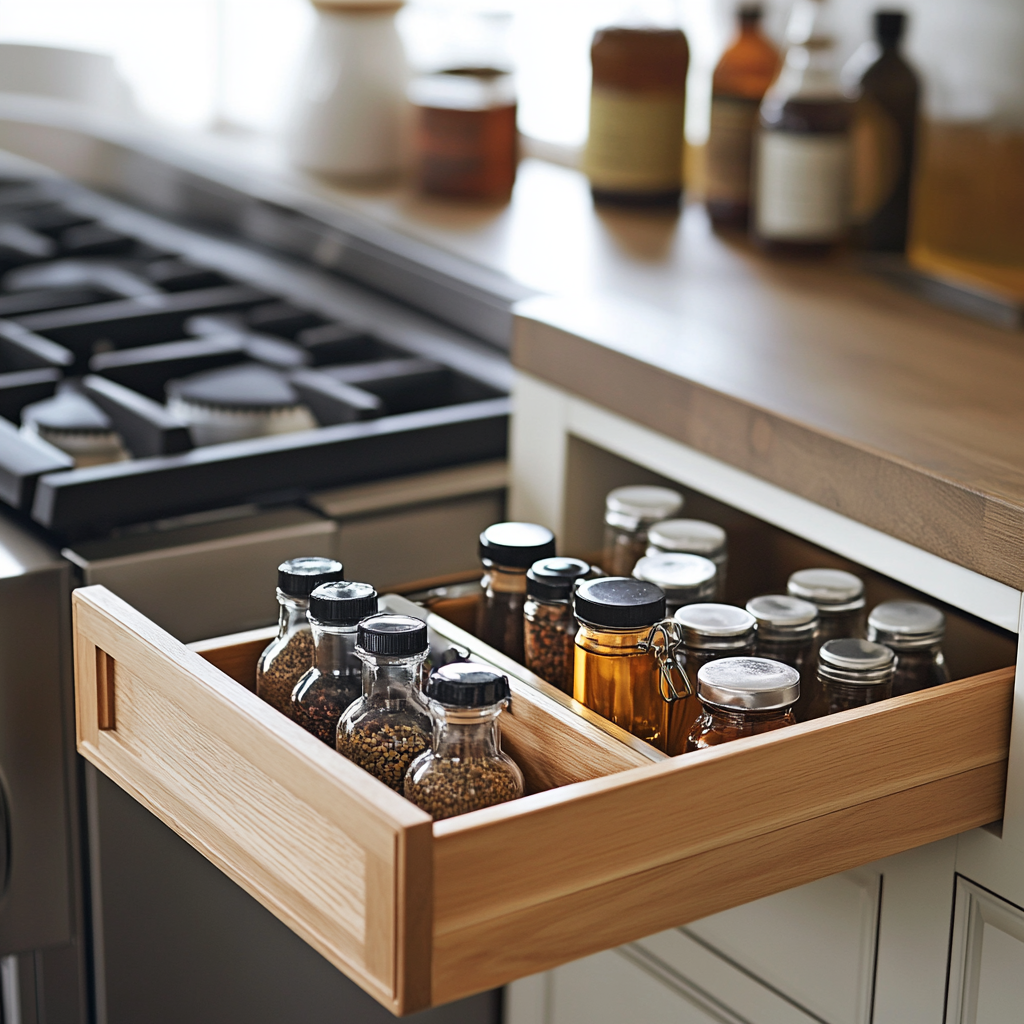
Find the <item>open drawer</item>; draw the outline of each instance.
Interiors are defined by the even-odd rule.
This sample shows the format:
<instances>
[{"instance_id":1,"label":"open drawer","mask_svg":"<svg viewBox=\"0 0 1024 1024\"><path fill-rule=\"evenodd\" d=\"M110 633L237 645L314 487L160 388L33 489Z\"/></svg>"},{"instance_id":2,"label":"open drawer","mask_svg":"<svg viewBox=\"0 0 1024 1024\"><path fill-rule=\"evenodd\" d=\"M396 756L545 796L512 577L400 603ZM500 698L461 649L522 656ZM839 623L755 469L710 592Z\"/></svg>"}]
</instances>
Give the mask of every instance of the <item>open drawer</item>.
<instances>
[{"instance_id":1,"label":"open drawer","mask_svg":"<svg viewBox=\"0 0 1024 1024\"><path fill-rule=\"evenodd\" d=\"M845 869L996 820L1001 816L1006 772L1013 669L1002 670L683 757L655 761L644 745L622 741L544 690L516 665L512 713L503 724L503 743L524 769L531 793L517 801L432 824L428 816L265 704L247 688L267 631L185 646L101 586L74 592L78 750L381 1003L400 1014L439 1004ZM487 653L461 631L432 615L429 622L440 635Z\"/></svg>"}]
</instances>

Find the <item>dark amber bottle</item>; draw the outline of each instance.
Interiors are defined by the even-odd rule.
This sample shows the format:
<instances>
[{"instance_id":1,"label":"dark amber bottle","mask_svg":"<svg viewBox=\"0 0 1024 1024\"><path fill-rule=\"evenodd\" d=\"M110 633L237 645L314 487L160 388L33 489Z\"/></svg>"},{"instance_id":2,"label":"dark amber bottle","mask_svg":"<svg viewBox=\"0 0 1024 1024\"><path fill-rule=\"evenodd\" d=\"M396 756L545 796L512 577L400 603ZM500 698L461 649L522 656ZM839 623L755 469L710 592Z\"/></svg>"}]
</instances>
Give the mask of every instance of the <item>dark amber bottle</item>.
<instances>
[{"instance_id":1,"label":"dark amber bottle","mask_svg":"<svg viewBox=\"0 0 1024 1024\"><path fill-rule=\"evenodd\" d=\"M713 76L710 130L706 150L706 173L705 202L711 221L717 226L745 227L749 217L752 148L759 106L768 88L778 73L779 53L761 31L762 5L746 3L738 9L739 34L721 57Z\"/></svg>"}]
</instances>

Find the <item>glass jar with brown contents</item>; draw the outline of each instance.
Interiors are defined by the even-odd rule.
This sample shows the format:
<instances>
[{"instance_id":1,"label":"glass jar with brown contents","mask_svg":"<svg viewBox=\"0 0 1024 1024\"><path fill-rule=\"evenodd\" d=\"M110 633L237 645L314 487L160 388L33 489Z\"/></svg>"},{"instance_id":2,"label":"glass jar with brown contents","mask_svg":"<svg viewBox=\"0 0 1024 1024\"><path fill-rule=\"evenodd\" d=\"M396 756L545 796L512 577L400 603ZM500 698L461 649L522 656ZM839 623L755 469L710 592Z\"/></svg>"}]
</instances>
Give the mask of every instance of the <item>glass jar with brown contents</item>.
<instances>
[{"instance_id":1,"label":"glass jar with brown contents","mask_svg":"<svg viewBox=\"0 0 1024 1024\"><path fill-rule=\"evenodd\" d=\"M660 553L652 555L646 555L637 562L632 574L636 578L654 583L664 591L666 596L666 614L671 615L679 608L686 605L714 600L717 588L716 567L709 559L697 555L677 553Z\"/></svg>"},{"instance_id":2,"label":"glass jar with brown contents","mask_svg":"<svg viewBox=\"0 0 1024 1024\"><path fill-rule=\"evenodd\" d=\"M439 820L515 799L523 795L524 781L520 768L501 750L498 717L510 698L510 689L507 677L484 665L470 662L446 665L432 672L424 690L433 721L432 745L411 763L404 781L404 796Z\"/></svg>"},{"instance_id":3,"label":"glass jar with brown contents","mask_svg":"<svg viewBox=\"0 0 1024 1024\"><path fill-rule=\"evenodd\" d=\"M647 555L662 553L683 553L699 555L712 561L716 568L716 599L724 602L726 575L728 562L727 537L725 530L719 526L710 522L692 519L669 519L653 524L648 531Z\"/></svg>"},{"instance_id":4,"label":"glass jar with brown contents","mask_svg":"<svg viewBox=\"0 0 1024 1024\"><path fill-rule=\"evenodd\" d=\"M895 665L895 656L890 648L875 642L854 638L828 640L819 651L818 673L827 706L827 713L832 714L884 700L892 696L892 688Z\"/></svg>"},{"instance_id":5,"label":"glass jar with brown contents","mask_svg":"<svg viewBox=\"0 0 1024 1024\"><path fill-rule=\"evenodd\" d=\"M883 644L893 650L897 658L893 682L893 695L898 696L932 687L949 681L950 677L942 649L945 627L944 614L938 609L925 603L910 601L890 601L879 605L872 610L868 620L868 639Z\"/></svg>"},{"instance_id":6,"label":"glass jar with brown contents","mask_svg":"<svg viewBox=\"0 0 1024 1024\"><path fill-rule=\"evenodd\" d=\"M866 635L865 599L863 581L852 573L842 570L826 568L811 568L796 571L788 578L787 594L813 603L818 609L819 621L812 661L816 663L820 646L829 640L852 637L863 639Z\"/></svg>"},{"instance_id":7,"label":"glass jar with brown contents","mask_svg":"<svg viewBox=\"0 0 1024 1024\"><path fill-rule=\"evenodd\" d=\"M259 697L289 717L293 717L295 709L291 701L291 694L297 682L312 665L314 645L307 616L310 593L322 583L344 580L343 563L325 557L300 557L282 563L278 568L277 599L280 607L278 634L261 654L256 671L256 692Z\"/></svg>"},{"instance_id":8,"label":"glass jar with brown contents","mask_svg":"<svg viewBox=\"0 0 1024 1024\"><path fill-rule=\"evenodd\" d=\"M776 730L797 722L791 708L799 698L800 688L799 673L791 666L769 659L745 657L723 658L705 665L698 671L697 696L701 710L687 738L686 752L703 749L744 737Z\"/></svg>"},{"instance_id":9,"label":"glass jar with brown contents","mask_svg":"<svg viewBox=\"0 0 1024 1024\"><path fill-rule=\"evenodd\" d=\"M810 710L816 704L815 695L819 693L816 668L813 658L815 636L818 625L818 614L816 606L810 602L787 595L765 595L749 599L745 609L757 619L756 656L789 664L800 673L801 694L793 709L797 721L805 721L811 717Z\"/></svg>"},{"instance_id":10,"label":"glass jar with brown contents","mask_svg":"<svg viewBox=\"0 0 1024 1024\"><path fill-rule=\"evenodd\" d=\"M577 587L573 600L574 613L580 624L575 643L574 698L609 720L662 750L666 748L669 703L663 698L658 654L647 643L651 630L664 618L665 594L653 584L627 577L611 577L585 581Z\"/></svg>"},{"instance_id":11,"label":"glass jar with brown contents","mask_svg":"<svg viewBox=\"0 0 1024 1024\"><path fill-rule=\"evenodd\" d=\"M683 507L684 497L674 490L662 487L640 485L620 487L609 492L606 499L604 547L601 566L609 576L630 576L637 561L646 553L649 526L676 514Z\"/></svg>"}]
</instances>

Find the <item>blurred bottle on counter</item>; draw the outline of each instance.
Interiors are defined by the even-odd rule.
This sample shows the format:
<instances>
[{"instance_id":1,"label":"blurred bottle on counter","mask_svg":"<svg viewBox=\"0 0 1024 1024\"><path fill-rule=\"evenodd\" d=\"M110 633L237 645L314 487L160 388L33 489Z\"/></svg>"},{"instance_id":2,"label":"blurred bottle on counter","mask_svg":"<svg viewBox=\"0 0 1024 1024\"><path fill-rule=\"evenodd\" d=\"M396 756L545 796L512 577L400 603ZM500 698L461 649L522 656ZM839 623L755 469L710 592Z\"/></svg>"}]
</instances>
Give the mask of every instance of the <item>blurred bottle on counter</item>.
<instances>
[{"instance_id":1,"label":"blurred bottle on counter","mask_svg":"<svg viewBox=\"0 0 1024 1024\"><path fill-rule=\"evenodd\" d=\"M854 53L843 70L841 78L844 88L856 101L852 133L853 153L852 215L855 239L865 249L902 253L906 248L912 177L917 138L920 92L918 77L899 51L906 24L904 12L883 10L874 14L874 40L866 43Z\"/></svg>"},{"instance_id":2,"label":"blurred bottle on counter","mask_svg":"<svg viewBox=\"0 0 1024 1024\"><path fill-rule=\"evenodd\" d=\"M837 72L835 46L827 0L796 0L787 29L788 46L782 71L766 94L760 109L760 129L756 148L755 237L767 250L807 254L825 251L846 237L849 219L850 164L850 132L853 105L842 92Z\"/></svg>"},{"instance_id":3,"label":"blurred bottle on counter","mask_svg":"<svg viewBox=\"0 0 1024 1024\"><path fill-rule=\"evenodd\" d=\"M678 206L682 192L682 169L685 107L689 49L685 34L678 28L613 26L597 31L590 50L593 70L588 139L582 161L595 201L632 206Z\"/></svg>"},{"instance_id":4,"label":"blurred bottle on counter","mask_svg":"<svg viewBox=\"0 0 1024 1024\"><path fill-rule=\"evenodd\" d=\"M706 206L713 225L728 227L746 227L749 215L752 151L760 103L779 70L779 53L761 30L762 4L748 3L738 8L739 34L721 57L713 76L710 130L706 151Z\"/></svg>"}]
</instances>

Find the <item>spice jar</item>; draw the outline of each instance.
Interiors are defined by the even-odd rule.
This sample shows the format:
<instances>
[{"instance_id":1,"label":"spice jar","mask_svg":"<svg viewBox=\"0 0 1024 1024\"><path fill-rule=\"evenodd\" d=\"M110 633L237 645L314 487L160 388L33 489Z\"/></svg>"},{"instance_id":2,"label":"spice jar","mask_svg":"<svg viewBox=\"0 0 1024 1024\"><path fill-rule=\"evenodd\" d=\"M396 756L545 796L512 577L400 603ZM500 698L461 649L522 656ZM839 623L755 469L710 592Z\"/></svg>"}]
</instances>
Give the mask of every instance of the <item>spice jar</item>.
<instances>
[{"instance_id":1,"label":"spice jar","mask_svg":"<svg viewBox=\"0 0 1024 1024\"><path fill-rule=\"evenodd\" d=\"M860 638L842 638L828 641L821 646L818 657L818 674L829 714L836 713L891 698L896 656L889 647Z\"/></svg>"},{"instance_id":2,"label":"spice jar","mask_svg":"<svg viewBox=\"0 0 1024 1024\"><path fill-rule=\"evenodd\" d=\"M377 593L370 584L359 582L333 582L319 585L311 594L307 616L310 623L314 648L313 665L301 678L292 692L293 717L315 736L334 747L338 720L345 709L362 695L361 666L355 652L358 622L377 612Z\"/></svg>"},{"instance_id":3,"label":"spice jar","mask_svg":"<svg viewBox=\"0 0 1024 1024\"><path fill-rule=\"evenodd\" d=\"M571 595L576 582L592 574L592 567L586 562L577 559L554 557L536 561L526 574L527 599L524 606L524 642L526 667L551 684L572 696L573 690L574 642L578 626L571 607Z\"/></svg>"},{"instance_id":4,"label":"spice jar","mask_svg":"<svg viewBox=\"0 0 1024 1024\"><path fill-rule=\"evenodd\" d=\"M573 597L574 613L581 625L575 639L574 698L607 719L662 750L666 749L669 704L663 696L658 655L647 643L652 628L663 619L665 608L665 594L654 584L626 577L612 577L585 581L578 586Z\"/></svg>"},{"instance_id":5,"label":"spice jar","mask_svg":"<svg viewBox=\"0 0 1024 1024\"><path fill-rule=\"evenodd\" d=\"M818 646L830 639L865 636L865 602L863 581L855 575L843 570L823 568L813 568L796 571L789 577L787 588L789 594L815 604L819 613Z\"/></svg>"},{"instance_id":6,"label":"spice jar","mask_svg":"<svg viewBox=\"0 0 1024 1024\"><path fill-rule=\"evenodd\" d=\"M756 621L750 613L736 606L714 603L684 605L675 612L672 620L680 642L675 652L676 665L686 676L695 695L700 670L703 666L718 659L753 655L756 635ZM687 738L700 711L700 705L694 694L672 704L669 717L668 753L672 755L683 753L686 749Z\"/></svg>"},{"instance_id":7,"label":"spice jar","mask_svg":"<svg viewBox=\"0 0 1024 1024\"><path fill-rule=\"evenodd\" d=\"M944 614L938 609L925 603L909 601L890 601L879 605L872 610L868 620L868 639L884 645L893 650L897 658L893 682L893 695L898 696L935 686L949 681L950 677L942 649L945 627Z\"/></svg>"},{"instance_id":8,"label":"spice jar","mask_svg":"<svg viewBox=\"0 0 1024 1024\"><path fill-rule=\"evenodd\" d=\"M753 598L747 602L746 609L757 621L756 655L792 666L800 673L800 697L793 709L797 722L810 719L809 709L821 703L814 698L820 693L813 654L814 643L818 622L818 611L814 603L787 595L766 595Z\"/></svg>"},{"instance_id":9,"label":"spice jar","mask_svg":"<svg viewBox=\"0 0 1024 1024\"><path fill-rule=\"evenodd\" d=\"M420 673L429 649L426 623L417 618L396 613L380 613L364 619L358 624L356 654L362 664L362 695L344 711L338 723L336 746L338 751L396 791L402 792L404 776L412 760L428 747L431 730L430 717L418 690Z\"/></svg>"},{"instance_id":10,"label":"spice jar","mask_svg":"<svg viewBox=\"0 0 1024 1024\"><path fill-rule=\"evenodd\" d=\"M649 526L647 555L665 552L696 554L712 561L716 567L716 598L724 600L726 575L728 559L726 531L719 526L706 521L691 519L668 519Z\"/></svg>"},{"instance_id":11,"label":"spice jar","mask_svg":"<svg viewBox=\"0 0 1024 1024\"><path fill-rule=\"evenodd\" d=\"M636 563L632 575L636 578L655 583L666 593L666 613L671 616L680 606L713 600L717 590L716 567L710 560L698 555L673 553L660 553L645 556Z\"/></svg>"},{"instance_id":12,"label":"spice jar","mask_svg":"<svg viewBox=\"0 0 1024 1024\"><path fill-rule=\"evenodd\" d=\"M480 582L484 593L477 608L476 633L481 640L520 663L525 662L523 613L526 596L526 572L537 560L555 556L555 538L551 531L537 524L514 522L493 524L480 534L479 551L485 574Z\"/></svg>"},{"instance_id":13,"label":"spice jar","mask_svg":"<svg viewBox=\"0 0 1024 1024\"><path fill-rule=\"evenodd\" d=\"M344 580L344 569L340 562L325 557L300 557L282 563L278 568L277 599L280 607L278 635L261 654L256 671L256 694L281 712L291 717L294 711L291 701L291 694L297 682L313 664L313 640L307 615L310 593L322 583Z\"/></svg>"},{"instance_id":14,"label":"spice jar","mask_svg":"<svg viewBox=\"0 0 1024 1024\"><path fill-rule=\"evenodd\" d=\"M697 697L701 710L687 738L686 751L695 751L741 738L775 730L797 722L792 709L800 694L800 673L791 666L775 660L756 657L731 657L717 660L701 667L697 681Z\"/></svg>"},{"instance_id":15,"label":"spice jar","mask_svg":"<svg viewBox=\"0 0 1024 1024\"><path fill-rule=\"evenodd\" d=\"M670 517L682 508L684 501L682 494L667 488L652 486L627 486L614 489L606 497L604 545L602 567L610 576L627 576L631 574L636 563L645 554L648 541L648 529L652 524Z\"/></svg>"},{"instance_id":16,"label":"spice jar","mask_svg":"<svg viewBox=\"0 0 1024 1024\"><path fill-rule=\"evenodd\" d=\"M412 762L404 779L404 796L438 820L518 798L524 793L524 777L515 762L501 751L498 718L511 696L507 677L484 665L470 662L445 665L431 673L424 690L433 722L432 745Z\"/></svg>"}]
</instances>

